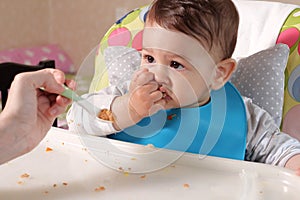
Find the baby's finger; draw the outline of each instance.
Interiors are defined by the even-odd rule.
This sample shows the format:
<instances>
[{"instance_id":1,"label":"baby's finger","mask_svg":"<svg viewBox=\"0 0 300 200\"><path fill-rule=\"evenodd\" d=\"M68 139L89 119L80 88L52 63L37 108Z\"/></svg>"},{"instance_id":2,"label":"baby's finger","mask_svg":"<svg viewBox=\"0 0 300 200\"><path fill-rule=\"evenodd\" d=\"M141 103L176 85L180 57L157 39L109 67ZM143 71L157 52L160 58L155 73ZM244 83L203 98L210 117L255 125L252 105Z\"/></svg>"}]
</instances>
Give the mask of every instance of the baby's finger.
<instances>
[{"instance_id":1,"label":"baby's finger","mask_svg":"<svg viewBox=\"0 0 300 200\"><path fill-rule=\"evenodd\" d=\"M140 74L144 73L148 71L147 69L140 69L135 72L134 73L132 78L132 82L135 82L136 80L140 75Z\"/></svg>"},{"instance_id":2,"label":"baby's finger","mask_svg":"<svg viewBox=\"0 0 300 200\"><path fill-rule=\"evenodd\" d=\"M151 81L155 80L153 79L155 78L153 73L151 72L146 72L142 73L138 76L136 77L135 82L136 84L140 86L143 85L144 85L150 82Z\"/></svg>"},{"instance_id":3,"label":"baby's finger","mask_svg":"<svg viewBox=\"0 0 300 200\"><path fill-rule=\"evenodd\" d=\"M134 74L135 77L136 75L136 77L143 73L148 72L150 71L146 68L141 68L137 70L136 70Z\"/></svg>"},{"instance_id":4,"label":"baby's finger","mask_svg":"<svg viewBox=\"0 0 300 200\"><path fill-rule=\"evenodd\" d=\"M164 108L166 104L166 100L162 98L160 99L153 104L160 105L160 107Z\"/></svg>"},{"instance_id":5,"label":"baby's finger","mask_svg":"<svg viewBox=\"0 0 300 200\"><path fill-rule=\"evenodd\" d=\"M141 88L142 87L144 91L147 91L145 92L150 93L154 91L158 91L158 87L159 87L158 83L154 82L149 82L148 84L138 87Z\"/></svg>"},{"instance_id":6,"label":"baby's finger","mask_svg":"<svg viewBox=\"0 0 300 200\"><path fill-rule=\"evenodd\" d=\"M149 112L150 115L152 115L158 112L159 111L164 109L164 106L159 103L155 104L151 107L151 108Z\"/></svg>"},{"instance_id":7,"label":"baby's finger","mask_svg":"<svg viewBox=\"0 0 300 200\"><path fill-rule=\"evenodd\" d=\"M163 96L162 92L161 92L157 90L156 90L150 94L150 98L154 101L152 102L156 102L160 100L160 98L161 100Z\"/></svg>"}]
</instances>

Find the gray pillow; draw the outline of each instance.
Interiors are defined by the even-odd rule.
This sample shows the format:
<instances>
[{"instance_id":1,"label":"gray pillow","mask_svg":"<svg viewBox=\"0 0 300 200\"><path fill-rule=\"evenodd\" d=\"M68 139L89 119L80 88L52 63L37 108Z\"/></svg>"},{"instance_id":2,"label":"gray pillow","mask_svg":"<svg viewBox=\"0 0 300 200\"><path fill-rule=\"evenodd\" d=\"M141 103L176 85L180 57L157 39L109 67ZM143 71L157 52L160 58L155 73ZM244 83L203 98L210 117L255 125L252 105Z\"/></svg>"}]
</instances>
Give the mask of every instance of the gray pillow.
<instances>
[{"instance_id":1,"label":"gray pillow","mask_svg":"<svg viewBox=\"0 0 300 200\"><path fill-rule=\"evenodd\" d=\"M126 81L131 80L131 77L136 70L140 67L141 60L141 56L140 54L136 49L123 46L108 46L104 51L104 57L106 66L107 66L109 82L110 85L119 86L125 83Z\"/></svg>"},{"instance_id":2,"label":"gray pillow","mask_svg":"<svg viewBox=\"0 0 300 200\"><path fill-rule=\"evenodd\" d=\"M236 87L240 91L241 95L251 98L253 102L270 113L273 118L278 126L280 126L282 118L282 113L284 93L284 73L286 66L289 54L289 47L284 44L278 44L273 47L259 52L248 57L241 59L238 63L237 69L232 76L231 81Z\"/></svg>"}]
</instances>

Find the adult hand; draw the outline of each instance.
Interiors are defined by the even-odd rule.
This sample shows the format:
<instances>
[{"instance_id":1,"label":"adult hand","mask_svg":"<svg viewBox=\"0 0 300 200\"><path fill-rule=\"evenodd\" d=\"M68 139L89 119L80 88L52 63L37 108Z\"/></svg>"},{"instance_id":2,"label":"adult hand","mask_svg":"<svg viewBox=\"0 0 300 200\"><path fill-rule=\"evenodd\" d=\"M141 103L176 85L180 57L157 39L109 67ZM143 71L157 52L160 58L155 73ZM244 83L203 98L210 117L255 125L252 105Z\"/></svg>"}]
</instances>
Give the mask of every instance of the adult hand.
<instances>
[{"instance_id":1,"label":"adult hand","mask_svg":"<svg viewBox=\"0 0 300 200\"><path fill-rule=\"evenodd\" d=\"M6 105L0 116L1 121L0 128L0 164L30 151L42 140L50 128L57 116L65 111L67 106L72 101L56 94L62 93L64 89L62 85L65 81L64 73L56 69L46 69L33 72L29 72L18 74L15 78L10 89ZM71 81L68 83L68 87L75 88L75 83ZM45 88L47 92L39 90L41 87Z\"/></svg>"}]
</instances>

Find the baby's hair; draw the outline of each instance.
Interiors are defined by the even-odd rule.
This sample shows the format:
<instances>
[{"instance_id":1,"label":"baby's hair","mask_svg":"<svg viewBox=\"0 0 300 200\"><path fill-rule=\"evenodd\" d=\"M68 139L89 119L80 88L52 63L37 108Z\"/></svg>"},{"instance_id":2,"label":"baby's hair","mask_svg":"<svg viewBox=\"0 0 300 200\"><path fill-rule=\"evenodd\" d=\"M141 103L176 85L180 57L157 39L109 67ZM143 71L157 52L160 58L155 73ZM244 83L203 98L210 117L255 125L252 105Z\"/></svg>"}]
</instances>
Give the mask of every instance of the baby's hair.
<instances>
[{"instance_id":1,"label":"baby's hair","mask_svg":"<svg viewBox=\"0 0 300 200\"><path fill-rule=\"evenodd\" d=\"M154 22L166 29L178 31L190 36L198 40L210 54L216 62L223 60L232 56L236 44L239 20L239 16L235 6L231 0L155 0L152 5L149 11L146 22L150 24Z\"/></svg>"}]
</instances>

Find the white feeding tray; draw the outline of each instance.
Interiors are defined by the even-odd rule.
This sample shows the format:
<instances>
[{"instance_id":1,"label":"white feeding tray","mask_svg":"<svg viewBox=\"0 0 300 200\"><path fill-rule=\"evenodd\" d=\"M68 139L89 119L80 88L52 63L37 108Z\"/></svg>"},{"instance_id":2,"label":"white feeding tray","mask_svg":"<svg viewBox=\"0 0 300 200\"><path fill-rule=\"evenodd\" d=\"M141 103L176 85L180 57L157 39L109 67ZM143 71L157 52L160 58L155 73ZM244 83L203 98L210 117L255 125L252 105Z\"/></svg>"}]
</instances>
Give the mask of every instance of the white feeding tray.
<instances>
[{"instance_id":1,"label":"white feeding tray","mask_svg":"<svg viewBox=\"0 0 300 200\"><path fill-rule=\"evenodd\" d=\"M280 199L299 199L300 183L300 177L294 175L292 171L282 168L262 164L211 157L204 157L200 159L198 155L165 150L158 150L150 146L143 146L96 137L88 136L79 136L62 129L52 128L47 136L38 147L28 154L0 166L0 199L9 200L28 199L32 200L43 199L70 199L75 200L112 199L127 199L132 200L149 199L224 199L237 200ZM89 145L87 149L82 143Z\"/></svg>"}]
</instances>

